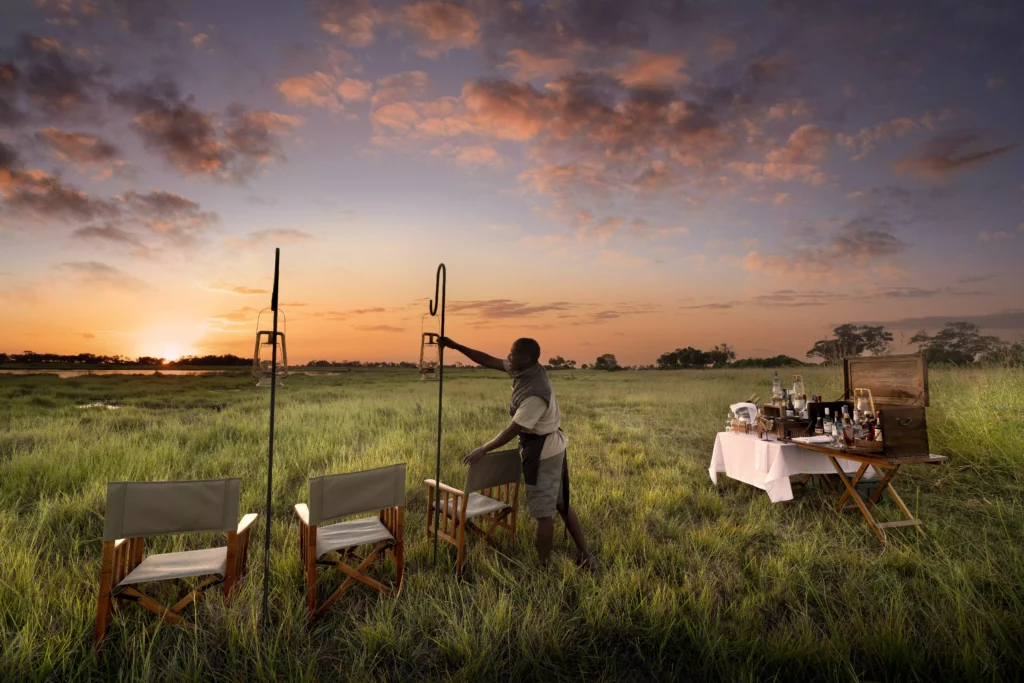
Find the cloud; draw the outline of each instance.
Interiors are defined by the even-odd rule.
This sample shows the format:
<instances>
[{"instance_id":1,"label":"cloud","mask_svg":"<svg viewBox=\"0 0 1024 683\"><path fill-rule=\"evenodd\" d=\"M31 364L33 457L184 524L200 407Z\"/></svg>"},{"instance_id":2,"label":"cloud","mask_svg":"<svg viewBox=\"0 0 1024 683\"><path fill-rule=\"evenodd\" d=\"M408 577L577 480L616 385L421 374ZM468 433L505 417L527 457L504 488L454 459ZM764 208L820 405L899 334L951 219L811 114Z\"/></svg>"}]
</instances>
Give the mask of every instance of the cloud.
<instances>
[{"instance_id":1,"label":"cloud","mask_svg":"<svg viewBox=\"0 0 1024 683\"><path fill-rule=\"evenodd\" d=\"M8 211L14 216L39 220L79 221L84 222L100 219L111 219L117 217L119 210L115 202L90 195L71 186L65 185L58 176L37 170L26 170L21 167L19 156L14 148L0 142L0 197Z\"/></svg>"},{"instance_id":2,"label":"cloud","mask_svg":"<svg viewBox=\"0 0 1024 683\"><path fill-rule=\"evenodd\" d=\"M858 218L843 225L822 244L814 245L800 245L782 254L766 254L756 251L748 253L743 263L744 269L767 272L781 277L818 278L832 275L852 267L863 268L900 254L907 248L906 244L890 232L889 226L885 221L871 218Z\"/></svg>"},{"instance_id":3,"label":"cloud","mask_svg":"<svg viewBox=\"0 0 1024 683\"><path fill-rule=\"evenodd\" d=\"M984 243L998 242L1010 239L1014 236L1010 233L1005 231L988 232L990 231L982 231L978 233L978 240Z\"/></svg>"},{"instance_id":4,"label":"cloud","mask_svg":"<svg viewBox=\"0 0 1024 683\"><path fill-rule=\"evenodd\" d=\"M319 26L327 32L340 38L349 45L355 47L368 47L374 43L376 27L384 21L384 15L374 7L370 0L312 0L313 9L319 14Z\"/></svg>"},{"instance_id":5,"label":"cloud","mask_svg":"<svg viewBox=\"0 0 1024 683\"><path fill-rule=\"evenodd\" d=\"M687 234L690 232L688 228L684 226L658 227L652 226L644 219L634 219L630 225L630 232L634 235L646 239L654 240L667 238L678 235Z\"/></svg>"},{"instance_id":6,"label":"cloud","mask_svg":"<svg viewBox=\"0 0 1024 683\"><path fill-rule=\"evenodd\" d=\"M404 328L383 324L379 325L372 325L354 326L355 330L366 332L381 332L396 333L405 332Z\"/></svg>"},{"instance_id":7,"label":"cloud","mask_svg":"<svg viewBox=\"0 0 1024 683\"><path fill-rule=\"evenodd\" d=\"M393 102L415 99L424 93L430 81L429 76L423 71L416 70L387 75L376 80L376 90L371 99L372 106L376 107Z\"/></svg>"},{"instance_id":8,"label":"cloud","mask_svg":"<svg viewBox=\"0 0 1024 683\"><path fill-rule=\"evenodd\" d=\"M211 327L219 331L232 332L240 331L240 327L250 325L256 321L260 313L260 309L247 306L238 309L207 318L204 322L207 327Z\"/></svg>"},{"instance_id":9,"label":"cloud","mask_svg":"<svg viewBox=\"0 0 1024 683\"><path fill-rule=\"evenodd\" d=\"M288 103L297 106L321 107L334 111L340 111L344 108L338 98L340 92L333 76L317 71L306 75L285 78L276 84L276 89Z\"/></svg>"},{"instance_id":10,"label":"cloud","mask_svg":"<svg viewBox=\"0 0 1024 683\"><path fill-rule=\"evenodd\" d=\"M133 127L142 138L147 148L162 155L168 163L186 175L195 175L240 181L252 175L262 164L281 158L278 136L303 123L301 118L261 111L248 112L240 105L229 105L223 132L212 116L194 107L191 98L182 98L177 85L169 79L159 79L147 84L141 84L113 93L110 98L112 103L133 113Z\"/></svg>"},{"instance_id":11,"label":"cloud","mask_svg":"<svg viewBox=\"0 0 1024 683\"><path fill-rule=\"evenodd\" d=\"M730 165L751 181L795 181L817 186L825 183L825 175L821 165L826 158L832 141L832 135L823 127L813 124L805 124L796 129L790 136L785 145L768 151L765 155L763 163L735 162Z\"/></svg>"},{"instance_id":12,"label":"cloud","mask_svg":"<svg viewBox=\"0 0 1024 683\"><path fill-rule=\"evenodd\" d=\"M727 301L729 302L713 303L694 305L681 306L680 308L686 310L730 310L740 305L743 302L735 301Z\"/></svg>"},{"instance_id":13,"label":"cloud","mask_svg":"<svg viewBox=\"0 0 1024 683\"><path fill-rule=\"evenodd\" d=\"M537 78L548 78L561 75L570 72L574 67L573 60L566 57L547 57L533 54L523 49L513 49L508 52L509 61L500 64L498 68L514 70L513 76L516 80L527 81Z\"/></svg>"},{"instance_id":14,"label":"cloud","mask_svg":"<svg viewBox=\"0 0 1024 683\"><path fill-rule=\"evenodd\" d=\"M76 239L101 243L111 243L115 245L132 247L131 255L145 258L151 256L151 251L138 235L110 222L99 225L88 226L77 229L71 233L71 238Z\"/></svg>"},{"instance_id":15,"label":"cloud","mask_svg":"<svg viewBox=\"0 0 1024 683\"><path fill-rule=\"evenodd\" d=\"M677 88L689 82L690 78L683 71L686 65L686 59L680 54L660 53L647 50L632 50L628 61L612 69L619 82L627 88Z\"/></svg>"},{"instance_id":16,"label":"cloud","mask_svg":"<svg viewBox=\"0 0 1024 683\"><path fill-rule=\"evenodd\" d=\"M488 145L478 145L456 146L446 144L432 150L431 155L449 160L461 167L468 168L479 168L483 167L498 168L505 166L506 161L496 149Z\"/></svg>"},{"instance_id":17,"label":"cloud","mask_svg":"<svg viewBox=\"0 0 1024 683\"><path fill-rule=\"evenodd\" d=\"M576 306L568 302L560 301L543 304L532 305L507 299L493 299L491 300L477 300L455 301L447 303L447 312L459 315L472 315L478 318L493 320L526 317L554 311L566 311L573 310Z\"/></svg>"},{"instance_id":18,"label":"cloud","mask_svg":"<svg viewBox=\"0 0 1024 683\"><path fill-rule=\"evenodd\" d=\"M88 65L70 60L61 50L59 41L53 39L24 35L21 40L22 52L26 62L14 79L21 88L31 105L45 115L58 117L81 113L90 109L95 102L95 91L99 89L99 78L101 74Z\"/></svg>"},{"instance_id":19,"label":"cloud","mask_svg":"<svg viewBox=\"0 0 1024 683\"><path fill-rule=\"evenodd\" d=\"M130 210L135 218L156 234L167 239L178 246L189 246L219 223L219 217L215 212L202 210L198 203L176 194L160 190L153 190L147 193L129 191L120 197L125 206Z\"/></svg>"},{"instance_id":20,"label":"cloud","mask_svg":"<svg viewBox=\"0 0 1024 683\"><path fill-rule=\"evenodd\" d=\"M50 127L35 133L35 139L47 147L57 159L74 164L80 168L95 167L99 169L99 178L105 178L115 173L127 173L131 166L121 158L121 153L117 146L101 137L85 133L63 131Z\"/></svg>"},{"instance_id":21,"label":"cloud","mask_svg":"<svg viewBox=\"0 0 1024 683\"><path fill-rule=\"evenodd\" d=\"M268 290L230 284L222 281L218 281L205 286L204 289L211 291L221 292L240 295L259 295L269 293Z\"/></svg>"},{"instance_id":22,"label":"cloud","mask_svg":"<svg viewBox=\"0 0 1024 683\"><path fill-rule=\"evenodd\" d=\"M374 85L370 82L349 78L345 78L337 87L337 93L344 101L364 101L369 99Z\"/></svg>"},{"instance_id":23,"label":"cloud","mask_svg":"<svg viewBox=\"0 0 1024 683\"><path fill-rule=\"evenodd\" d=\"M153 289L149 284L114 267L106 264L94 261L85 262L65 262L54 267L59 271L75 277L81 286L127 291L143 291Z\"/></svg>"},{"instance_id":24,"label":"cloud","mask_svg":"<svg viewBox=\"0 0 1024 683\"><path fill-rule=\"evenodd\" d=\"M955 173L972 169L983 163L1018 148L1019 144L1008 144L994 147L982 145L982 136L968 131L937 136L919 146L914 152L893 164L894 170L928 180L943 179Z\"/></svg>"},{"instance_id":25,"label":"cloud","mask_svg":"<svg viewBox=\"0 0 1024 683\"><path fill-rule=\"evenodd\" d=\"M920 317L913 317L884 321L870 321L870 324L880 324L889 328L911 330L924 329L929 330L940 329L948 322L966 322L974 324L984 329L1003 330L1019 330L1024 329L1024 309L1009 309L1001 312L985 314L947 315L936 315Z\"/></svg>"},{"instance_id":26,"label":"cloud","mask_svg":"<svg viewBox=\"0 0 1024 683\"><path fill-rule=\"evenodd\" d=\"M226 236L222 241L229 246L243 248L254 248L263 246L269 243L278 244L293 244L312 239L313 235L305 231L294 229L266 229L253 231L243 236L238 237Z\"/></svg>"},{"instance_id":27,"label":"cloud","mask_svg":"<svg viewBox=\"0 0 1024 683\"><path fill-rule=\"evenodd\" d=\"M428 1L405 5L401 10L401 16L407 27L418 36L418 54L436 60L440 55L453 49L466 49L475 46L480 40L480 23L475 14L468 9L452 2Z\"/></svg>"},{"instance_id":28,"label":"cloud","mask_svg":"<svg viewBox=\"0 0 1024 683\"><path fill-rule=\"evenodd\" d=\"M932 130L940 124L955 119L955 114L950 108L942 108L934 111L927 112L915 118L907 117L901 117L882 122L870 128L862 128L858 133L851 135L838 134L837 141L841 146L856 152L851 160L858 161L864 158L875 149L877 143L897 138L901 138L922 130Z\"/></svg>"},{"instance_id":29,"label":"cloud","mask_svg":"<svg viewBox=\"0 0 1024 683\"><path fill-rule=\"evenodd\" d=\"M1005 83L1005 79L1001 77L989 77L985 83L985 87L990 90L996 90L1002 88Z\"/></svg>"}]
</instances>

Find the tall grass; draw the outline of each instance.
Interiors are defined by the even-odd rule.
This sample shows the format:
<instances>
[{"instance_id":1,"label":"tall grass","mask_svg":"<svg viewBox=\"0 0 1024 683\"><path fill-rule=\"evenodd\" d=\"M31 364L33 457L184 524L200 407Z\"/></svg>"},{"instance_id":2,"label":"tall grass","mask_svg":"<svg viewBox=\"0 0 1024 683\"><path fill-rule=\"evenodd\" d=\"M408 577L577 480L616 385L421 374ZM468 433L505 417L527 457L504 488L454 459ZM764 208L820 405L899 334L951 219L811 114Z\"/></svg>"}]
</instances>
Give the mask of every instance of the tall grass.
<instances>
[{"instance_id":1,"label":"tall grass","mask_svg":"<svg viewBox=\"0 0 1024 683\"><path fill-rule=\"evenodd\" d=\"M706 474L711 448L729 404L768 389L768 372L746 371L553 374L570 443L573 500L602 569L595 577L577 570L559 533L554 563L546 572L536 567L532 522L523 517L516 542L499 536L500 550L474 549L468 578L455 579L452 554L442 545L438 569L432 569L422 478L433 476L436 385L393 370L289 378L279 396L271 553L271 628L258 632L264 524L259 521L251 546L252 575L229 606L213 592L195 608L195 631L165 626L147 634L151 615L130 605L113 619L105 661L98 666L90 652L107 481L243 476L242 509L263 512L268 395L242 377L0 377L0 680L204 679L245 680L623 680L1014 680L1024 673L1024 561L1024 491L1019 473L1024 462L1024 372L990 370L932 372L931 450L952 456L947 467L907 467L896 482L905 501L926 522L927 539L899 529L882 548L859 515L835 513L825 492L810 487L792 503L772 505L763 492L726 479L717 490ZM401 595L386 599L362 587L351 590L313 630L307 630L292 505L306 499L307 477L408 461L405 583ZM443 479L462 485L461 456L505 424L508 380L493 372L447 372ZM811 390L830 396L840 393L840 375L817 369L804 373ZM202 547L211 538L155 538L148 551ZM75 407L99 402L117 403L117 410ZM331 576L320 589L330 591L339 581ZM899 516L884 504L879 517Z\"/></svg>"}]
</instances>

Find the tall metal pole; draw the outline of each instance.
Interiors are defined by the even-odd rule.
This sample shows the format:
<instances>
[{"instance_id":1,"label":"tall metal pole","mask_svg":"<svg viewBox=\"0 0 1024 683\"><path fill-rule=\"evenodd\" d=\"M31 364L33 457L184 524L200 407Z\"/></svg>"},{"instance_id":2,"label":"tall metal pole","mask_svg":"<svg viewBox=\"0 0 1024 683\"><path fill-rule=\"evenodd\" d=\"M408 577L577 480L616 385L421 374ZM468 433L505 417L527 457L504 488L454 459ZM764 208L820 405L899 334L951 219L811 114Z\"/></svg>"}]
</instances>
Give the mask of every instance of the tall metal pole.
<instances>
[{"instance_id":1,"label":"tall metal pole","mask_svg":"<svg viewBox=\"0 0 1024 683\"><path fill-rule=\"evenodd\" d=\"M263 588L262 623L264 631L269 624L270 543L272 527L272 482L275 418L276 382L278 331L278 301L280 248L275 248L275 264L271 308L273 312L272 358L270 396L270 416L267 477L266 517L264 552L264 575Z\"/></svg>"},{"instance_id":2,"label":"tall metal pole","mask_svg":"<svg viewBox=\"0 0 1024 683\"><path fill-rule=\"evenodd\" d=\"M436 568L438 548L438 530L440 511L441 455L442 427L443 386L443 354L444 346L439 338L438 343L438 391L437 436L435 487L433 564ZM435 298L430 301L429 310L431 316L436 316L440 308L440 337L443 338L445 334L446 269L442 262L437 268L435 287Z\"/></svg>"}]
</instances>

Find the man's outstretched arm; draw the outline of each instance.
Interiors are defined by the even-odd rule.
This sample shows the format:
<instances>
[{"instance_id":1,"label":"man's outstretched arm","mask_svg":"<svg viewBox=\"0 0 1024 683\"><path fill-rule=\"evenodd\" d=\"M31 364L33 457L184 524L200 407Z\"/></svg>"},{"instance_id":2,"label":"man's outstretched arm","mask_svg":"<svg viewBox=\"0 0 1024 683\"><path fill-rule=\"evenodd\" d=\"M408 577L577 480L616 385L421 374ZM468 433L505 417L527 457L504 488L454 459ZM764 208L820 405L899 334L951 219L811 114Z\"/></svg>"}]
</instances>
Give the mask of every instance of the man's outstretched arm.
<instances>
[{"instance_id":1,"label":"man's outstretched arm","mask_svg":"<svg viewBox=\"0 0 1024 683\"><path fill-rule=\"evenodd\" d=\"M439 339L442 346L458 351L474 362L481 366L501 371L505 370L503 360L492 356L486 353L461 345L446 337Z\"/></svg>"}]
</instances>

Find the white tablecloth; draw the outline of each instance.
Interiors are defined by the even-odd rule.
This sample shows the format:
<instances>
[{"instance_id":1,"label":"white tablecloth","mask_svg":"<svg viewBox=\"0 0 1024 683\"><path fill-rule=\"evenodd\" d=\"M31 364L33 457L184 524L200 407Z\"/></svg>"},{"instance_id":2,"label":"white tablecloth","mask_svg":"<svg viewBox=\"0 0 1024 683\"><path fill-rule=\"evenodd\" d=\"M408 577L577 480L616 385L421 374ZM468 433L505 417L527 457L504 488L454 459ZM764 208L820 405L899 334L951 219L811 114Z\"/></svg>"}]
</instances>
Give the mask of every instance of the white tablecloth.
<instances>
[{"instance_id":1,"label":"white tablecloth","mask_svg":"<svg viewBox=\"0 0 1024 683\"><path fill-rule=\"evenodd\" d=\"M718 473L725 472L729 477L767 491L771 502L792 501L793 495L789 477L793 475L812 474L835 474L835 469L824 454L791 444L761 440L756 435L722 432L717 435L709 471L712 482L718 484ZM859 463L839 458L839 463L846 473L854 474L859 467ZM864 476L870 476L870 469Z\"/></svg>"}]
</instances>

